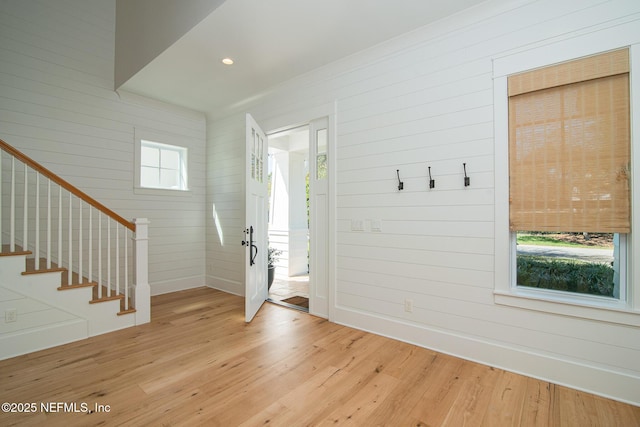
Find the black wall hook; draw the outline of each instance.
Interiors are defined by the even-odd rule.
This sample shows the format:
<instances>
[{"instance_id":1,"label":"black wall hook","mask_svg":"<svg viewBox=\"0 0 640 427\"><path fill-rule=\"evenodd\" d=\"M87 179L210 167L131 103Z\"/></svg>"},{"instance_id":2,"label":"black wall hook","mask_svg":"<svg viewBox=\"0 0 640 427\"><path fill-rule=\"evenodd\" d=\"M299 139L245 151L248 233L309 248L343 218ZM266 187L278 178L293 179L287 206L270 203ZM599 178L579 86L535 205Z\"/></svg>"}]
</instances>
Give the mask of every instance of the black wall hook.
<instances>
[{"instance_id":1,"label":"black wall hook","mask_svg":"<svg viewBox=\"0 0 640 427\"><path fill-rule=\"evenodd\" d=\"M431 189L435 188L435 181L436 180L432 179L431 172L431 167L428 167L429 179L429 188Z\"/></svg>"},{"instance_id":2,"label":"black wall hook","mask_svg":"<svg viewBox=\"0 0 640 427\"><path fill-rule=\"evenodd\" d=\"M464 173L464 185L465 187L470 186L470 179L467 175L466 168L466 163L463 163Z\"/></svg>"},{"instance_id":3,"label":"black wall hook","mask_svg":"<svg viewBox=\"0 0 640 427\"><path fill-rule=\"evenodd\" d=\"M398 184L398 191L403 190L403 183L400 179L399 174L399 169L397 170Z\"/></svg>"}]
</instances>

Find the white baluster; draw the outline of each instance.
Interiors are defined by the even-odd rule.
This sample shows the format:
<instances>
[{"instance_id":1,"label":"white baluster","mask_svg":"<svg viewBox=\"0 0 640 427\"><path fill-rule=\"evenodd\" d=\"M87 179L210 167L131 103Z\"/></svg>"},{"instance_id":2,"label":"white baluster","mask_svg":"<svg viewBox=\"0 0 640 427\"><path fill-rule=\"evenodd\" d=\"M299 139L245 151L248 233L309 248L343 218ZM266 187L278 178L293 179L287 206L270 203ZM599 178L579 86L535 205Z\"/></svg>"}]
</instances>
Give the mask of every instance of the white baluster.
<instances>
[{"instance_id":1,"label":"white baluster","mask_svg":"<svg viewBox=\"0 0 640 427\"><path fill-rule=\"evenodd\" d=\"M79 261L78 268L78 283L84 283L83 274L83 201L79 197L79 217L78 222L79 220L78 243L78 257Z\"/></svg>"},{"instance_id":2,"label":"white baluster","mask_svg":"<svg viewBox=\"0 0 640 427\"><path fill-rule=\"evenodd\" d=\"M111 221L110 217L107 217L107 290L108 288L107 294L110 298L112 296L111 275Z\"/></svg>"},{"instance_id":3,"label":"white baluster","mask_svg":"<svg viewBox=\"0 0 640 427\"><path fill-rule=\"evenodd\" d=\"M24 164L24 190L23 213L23 243L22 241L23 250L26 251L28 250L28 169L26 164Z\"/></svg>"},{"instance_id":4,"label":"white baluster","mask_svg":"<svg viewBox=\"0 0 640 427\"><path fill-rule=\"evenodd\" d=\"M15 252L15 207L16 203L15 198L16 194L15 185L15 157L12 156L11 161L11 189L10 212L10 252Z\"/></svg>"},{"instance_id":5,"label":"white baluster","mask_svg":"<svg viewBox=\"0 0 640 427\"><path fill-rule=\"evenodd\" d=\"M73 247L72 240L73 231L72 222L72 207L73 195L69 192L69 207L68 230L68 277L67 284L70 285L72 284L72 268L73 268L72 264L73 256L72 251Z\"/></svg>"},{"instance_id":6,"label":"white baluster","mask_svg":"<svg viewBox=\"0 0 640 427\"><path fill-rule=\"evenodd\" d=\"M48 179L47 194L47 231L46 266L47 269L51 269L51 181L52 180Z\"/></svg>"},{"instance_id":7,"label":"white baluster","mask_svg":"<svg viewBox=\"0 0 640 427\"><path fill-rule=\"evenodd\" d=\"M102 299L102 213L98 211L98 299Z\"/></svg>"},{"instance_id":8,"label":"white baluster","mask_svg":"<svg viewBox=\"0 0 640 427\"><path fill-rule=\"evenodd\" d=\"M119 224L116 224L116 253L115 255L116 265L115 269L116 273L116 290L115 294L116 296L120 294L120 274L119 243L119 231L121 227Z\"/></svg>"},{"instance_id":9,"label":"white baluster","mask_svg":"<svg viewBox=\"0 0 640 427\"><path fill-rule=\"evenodd\" d=\"M36 192L35 215L35 262L36 270L40 270L40 191L39 178L40 174L36 170Z\"/></svg>"},{"instance_id":10,"label":"white baluster","mask_svg":"<svg viewBox=\"0 0 640 427\"><path fill-rule=\"evenodd\" d=\"M57 260L58 264L58 268L62 268L63 261L62 244L62 186L59 186L58 199L58 233L57 237L58 241Z\"/></svg>"},{"instance_id":11,"label":"white baluster","mask_svg":"<svg viewBox=\"0 0 640 427\"><path fill-rule=\"evenodd\" d=\"M88 232L89 232L88 241L89 250L88 257L88 278L91 283L93 280L93 276L92 267L93 263L92 246L93 246L92 241L93 230L92 221L92 209L93 208L89 207Z\"/></svg>"},{"instance_id":12,"label":"white baluster","mask_svg":"<svg viewBox=\"0 0 640 427\"><path fill-rule=\"evenodd\" d=\"M129 302L128 267L128 237L127 239L128 232L126 227L124 230L125 234L124 239L124 284L125 308L125 310L129 310Z\"/></svg>"}]
</instances>

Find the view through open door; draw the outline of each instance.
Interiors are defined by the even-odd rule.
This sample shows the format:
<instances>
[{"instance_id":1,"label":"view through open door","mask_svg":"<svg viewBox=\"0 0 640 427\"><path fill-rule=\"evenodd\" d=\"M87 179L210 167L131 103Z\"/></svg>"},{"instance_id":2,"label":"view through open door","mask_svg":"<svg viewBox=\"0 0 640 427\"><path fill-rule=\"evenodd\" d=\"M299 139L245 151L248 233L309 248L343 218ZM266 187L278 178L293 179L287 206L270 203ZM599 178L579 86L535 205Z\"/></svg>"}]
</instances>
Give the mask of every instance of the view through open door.
<instances>
[{"instance_id":1,"label":"view through open door","mask_svg":"<svg viewBox=\"0 0 640 427\"><path fill-rule=\"evenodd\" d=\"M267 298L268 294L267 277L267 257L268 247L267 234L268 220L266 199L268 182L267 177L267 139L265 134L260 128L251 115L247 113L246 120L246 161L245 184L246 206L245 237L242 243L246 248L245 267L245 321L250 322Z\"/></svg>"}]
</instances>

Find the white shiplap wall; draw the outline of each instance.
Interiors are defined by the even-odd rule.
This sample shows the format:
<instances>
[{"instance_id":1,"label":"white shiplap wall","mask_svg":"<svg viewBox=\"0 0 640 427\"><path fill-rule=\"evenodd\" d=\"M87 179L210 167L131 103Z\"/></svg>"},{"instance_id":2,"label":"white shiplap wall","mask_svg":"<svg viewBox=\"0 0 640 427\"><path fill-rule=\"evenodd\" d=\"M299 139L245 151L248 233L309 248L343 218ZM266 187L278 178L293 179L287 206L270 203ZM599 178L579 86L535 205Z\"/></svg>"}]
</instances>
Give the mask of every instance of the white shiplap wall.
<instances>
[{"instance_id":1,"label":"white shiplap wall","mask_svg":"<svg viewBox=\"0 0 640 427\"><path fill-rule=\"evenodd\" d=\"M207 159L207 237L206 259L207 265L207 285L219 289L238 295L244 295L244 270L245 248L239 243L246 238L243 232L245 225L244 171L245 139L245 115L237 115L225 120L221 120L208 124Z\"/></svg>"},{"instance_id":2,"label":"white shiplap wall","mask_svg":"<svg viewBox=\"0 0 640 427\"><path fill-rule=\"evenodd\" d=\"M539 1L491 1L306 75L279 88L248 109L260 124L337 101L337 144L337 210L335 303L333 320L471 359L615 398L640 404L640 328L498 305L494 301L494 188L493 79L492 58L633 21L640 26L640 3L630 0ZM381 219L382 233L351 231L352 219ZM426 167L430 166L437 188L428 190ZM210 122L211 129L220 126L229 134L228 119ZM467 163L471 186L463 187L463 162ZM396 168L400 171L406 190L397 192ZM413 313L404 312L404 299L413 299ZM208 141L215 145L217 136Z\"/></svg>"},{"instance_id":3,"label":"white shiplap wall","mask_svg":"<svg viewBox=\"0 0 640 427\"><path fill-rule=\"evenodd\" d=\"M151 220L150 231L149 277L152 294L204 285L205 220L204 216L205 186L206 121L204 115L124 93L119 94L114 91L115 0L74 0L53 2L45 0L8 0L0 3L0 135L4 140L126 218L146 217ZM134 193L134 129L143 129L169 136L189 149L189 194Z\"/></svg>"}]
</instances>

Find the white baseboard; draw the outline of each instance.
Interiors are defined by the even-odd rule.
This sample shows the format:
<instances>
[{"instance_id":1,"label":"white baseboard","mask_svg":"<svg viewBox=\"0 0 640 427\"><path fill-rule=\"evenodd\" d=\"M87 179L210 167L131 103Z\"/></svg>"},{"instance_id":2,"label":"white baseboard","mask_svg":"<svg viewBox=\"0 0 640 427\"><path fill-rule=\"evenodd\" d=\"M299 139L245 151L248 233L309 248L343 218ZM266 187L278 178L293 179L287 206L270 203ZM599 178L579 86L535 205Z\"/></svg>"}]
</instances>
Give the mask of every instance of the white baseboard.
<instances>
[{"instance_id":1,"label":"white baseboard","mask_svg":"<svg viewBox=\"0 0 640 427\"><path fill-rule=\"evenodd\" d=\"M231 294L240 296L244 296L244 285L240 282L226 279L214 276L206 276L206 286L226 292Z\"/></svg>"},{"instance_id":2,"label":"white baseboard","mask_svg":"<svg viewBox=\"0 0 640 427\"><path fill-rule=\"evenodd\" d=\"M520 349L439 330L391 319L376 317L342 307L336 307L334 322L347 326L406 342L436 351L534 378L638 406L640 406L640 378L620 372L588 365L575 361L563 359L544 354L539 354Z\"/></svg>"},{"instance_id":3,"label":"white baseboard","mask_svg":"<svg viewBox=\"0 0 640 427\"><path fill-rule=\"evenodd\" d=\"M184 290L205 286L205 276L193 276L191 277L150 283L151 296L159 295Z\"/></svg>"}]
</instances>

